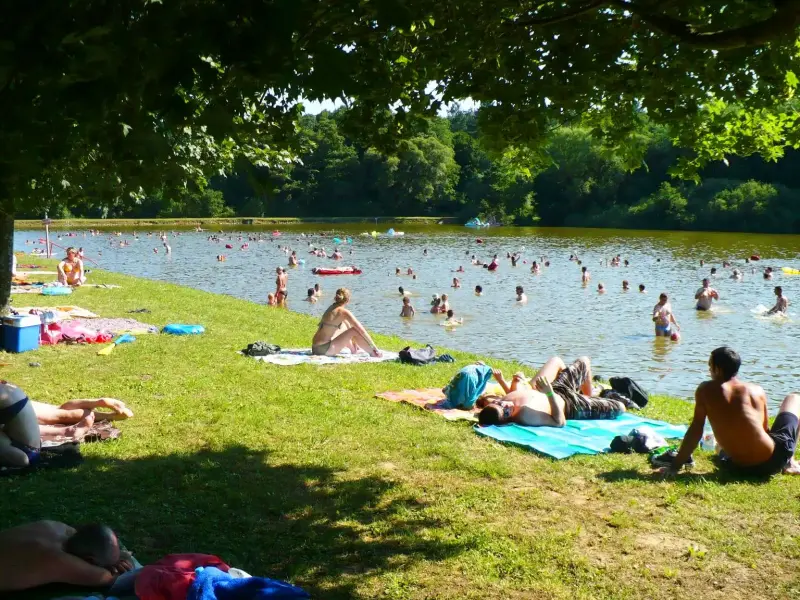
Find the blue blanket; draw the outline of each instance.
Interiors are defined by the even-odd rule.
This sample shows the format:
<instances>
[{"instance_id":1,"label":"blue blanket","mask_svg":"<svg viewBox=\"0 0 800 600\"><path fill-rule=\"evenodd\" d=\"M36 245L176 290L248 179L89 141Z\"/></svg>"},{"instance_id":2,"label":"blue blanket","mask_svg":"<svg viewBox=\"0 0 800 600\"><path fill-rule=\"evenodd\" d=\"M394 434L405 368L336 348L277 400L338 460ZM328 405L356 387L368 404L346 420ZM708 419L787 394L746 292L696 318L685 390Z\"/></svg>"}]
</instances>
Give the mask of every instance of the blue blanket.
<instances>
[{"instance_id":1,"label":"blue blanket","mask_svg":"<svg viewBox=\"0 0 800 600\"><path fill-rule=\"evenodd\" d=\"M196 569L196 578L187 595L187 600L294 600L310 598L309 594L302 589L281 581L258 577L252 577L241 579L234 579L229 574L214 567L201 568Z\"/></svg>"},{"instance_id":2,"label":"blue blanket","mask_svg":"<svg viewBox=\"0 0 800 600\"><path fill-rule=\"evenodd\" d=\"M561 459L577 454L597 454L607 451L613 438L618 435L628 434L631 429L645 426L666 438L682 438L687 430L685 426L674 425L661 421L642 418L629 413L625 413L612 420L568 420L564 428L523 426L514 424L501 426L475 427L477 433L497 440L522 446L557 459Z\"/></svg>"}]
</instances>

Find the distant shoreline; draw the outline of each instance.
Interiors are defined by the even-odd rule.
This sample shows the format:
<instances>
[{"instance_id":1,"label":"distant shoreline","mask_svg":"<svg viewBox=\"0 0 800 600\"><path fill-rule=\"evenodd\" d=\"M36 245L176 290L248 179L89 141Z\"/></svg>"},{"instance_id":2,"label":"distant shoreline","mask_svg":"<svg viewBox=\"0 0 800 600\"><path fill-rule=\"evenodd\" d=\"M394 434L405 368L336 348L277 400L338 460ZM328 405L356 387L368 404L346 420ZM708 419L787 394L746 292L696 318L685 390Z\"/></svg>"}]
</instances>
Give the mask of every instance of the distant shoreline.
<instances>
[{"instance_id":1,"label":"distant shoreline","mask_svg":"<svg viewBox=\"0 0 800 600\"><path fill-rule=\"evenodd\" d=\"M52 220L51 227L57 229L92 228L103 229L114 228L149 227L160 228L178 226L182 227L231 226L286 225L325 223L332 224L353 224L368 223L380 225L395 224L436 224L440 222L450 225L463 224L464 219L453 217L306 217L299 218L285 217L254 217L212 218L153 218L131 219L77 219ZM15 229L36 229L42 227L42 220L16 220Z\"/></svg>"}]
</instances>

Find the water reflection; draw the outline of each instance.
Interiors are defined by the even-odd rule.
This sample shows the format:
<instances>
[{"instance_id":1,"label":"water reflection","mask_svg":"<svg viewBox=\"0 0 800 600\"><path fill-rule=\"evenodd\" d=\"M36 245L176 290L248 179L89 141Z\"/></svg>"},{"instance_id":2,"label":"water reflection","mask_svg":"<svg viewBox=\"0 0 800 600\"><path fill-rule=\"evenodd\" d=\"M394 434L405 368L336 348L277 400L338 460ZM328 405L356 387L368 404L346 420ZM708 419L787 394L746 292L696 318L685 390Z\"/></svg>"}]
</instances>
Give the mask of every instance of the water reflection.
<instances>
[{"instance_id":1,"label":"water reflection","mask_svg":"<svg viewBox=\"0 0 800 600\"><path fill-rule=\"evenodd\" d=\"M242 251L238 233L226 232L222 243L208 242L206 233L183 232L169 237L173 254L152 253L161 244L156 236L118 237L66 237L57 244L80 246L104 268L229 294L262 303L274 288L274 266L287 265L287 257L278 246L291 245L306 263L289 271L289 299L291 309L318 316L325 310L337 286L345 285L353 289L352 309L370 329L419 341L507 358L538 366L555 353L569 359L583 354L592 356L597 374L633 376L651 391L689 397L707 374L707 356L714 347L728 343L744 356L743 376L762 383L774 404L798 385L796 365L798 334L795 319L765 319L752 312L759 306L774 303L773 285L782 285L788 298L800 302L800 278L781 274L779 266L800 267L800 236L566 229L493 229L478 232L459 227L407 227L405 237L374 239L357 235L375 226L337 226L339 237L352 236L353 245L343 244L344 264L357 264L365 273L356 277L315 277L310 268L335 266L333 261L308 255L308 242L333 250L332 236L299 237L323 226L286 229L281 237L252 243ZM654 339L650 313L660 291L668 291L682 333L680 343ZM694 311L694 294L713 265L719 270L711 283L722 295L712 313ZM441 327L442 317L428 313L433 293L447 293L457 316L465 319L462 327ZM417 315L412 321L399 318L401 300L396 288L401 285L410 292ZM486 261L498 253L502 264L495 273L469 264L472 254ZM582 287L579 266L567 258L576 253L592 273L592 282ZM742 282L731 281L721 263L729 259L746 274ZM316 305L301 301L316 281L322 284L324 296ZM41 232L17 232L15 249L32 249L24 240L39 240ZM600 263L618 254L631 262L629 267L603 267ZM531 260L549 259L552 265L537 275L530 272ZM753 253L762 255L756 275L743 259ZM773 281L762 280L761 269L768 264L779 270ZM515 303L515 286L524 286L528 304ZM395 275L395 268L413 267L418 279ZM513 268L505 253L522 250L522 260ZM461 289L450 287L455 276L461 280ZM622 292L622 280L629 280L631 291ZM483 296L473 294L476 284L483 286ZM226 253L227 261L219 264L215 256ZM648 293L637 292L638 284L645 284ZM127 247L119 248L120 238L131 242ZM600 281L609 291L597 294ZM466 272L455 273L461 264Z\"/></svg>"}]
</instances>

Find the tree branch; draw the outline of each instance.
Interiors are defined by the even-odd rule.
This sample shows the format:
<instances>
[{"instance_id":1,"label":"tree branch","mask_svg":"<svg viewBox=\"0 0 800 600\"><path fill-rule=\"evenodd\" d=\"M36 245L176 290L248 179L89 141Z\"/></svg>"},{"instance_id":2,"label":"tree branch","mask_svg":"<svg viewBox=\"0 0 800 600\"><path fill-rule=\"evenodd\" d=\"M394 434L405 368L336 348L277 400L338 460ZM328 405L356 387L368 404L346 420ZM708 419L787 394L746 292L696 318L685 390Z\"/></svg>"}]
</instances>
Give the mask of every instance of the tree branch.
<instances>
[{"instance_id":1,"label":"tree branch","mask_svg":"<svg viewBox=\"0 0 800 600\"><path fill-rule=\"evenodd\" d=\"M593 11L607 3L609 0L595 0L578 8L574 9L549 17L528 16L513 21L513 24L520 25L541 26L554 24L570 20L582 15Z\"/></svg>"},{"instance_id":2,"label":"tree branch","mask_svg":"<svg viewBox=\"0 0 800 600\"><path fill-rule=\"evenodd\" d=\"M639 17L641 22L660 32L674 37L689 46L704 49L729 50L762 45L778 37L795 31L800 25L800 0L774 0L775 12L767 19L726 31L708 32L699 32L689 23L670 17L649 12L628 0L609 0L608 4L625 10Z\"/></svg>"},{"instance_id":3,"label":"tree branch","mask_svg":"<svg viewBox=\"0 0 800 600\"><path fill-rule=\"evenodd\" d=\"M630 0L595 0L587 4L549 17L530 16L517 19L513 24L533 27L550 25L568 21L605 7L612 7L624 10L637 17L643 24L656 31L676 38L685 45L701 49L730 50L763 45L776 38L793 32L800 27L800 0L772 0L775 10L771 16L766 19L745 25L734 29L712 32L697 31L696 27L690 23L672 17L654 13Z\"/></svg>"}]
</instances>

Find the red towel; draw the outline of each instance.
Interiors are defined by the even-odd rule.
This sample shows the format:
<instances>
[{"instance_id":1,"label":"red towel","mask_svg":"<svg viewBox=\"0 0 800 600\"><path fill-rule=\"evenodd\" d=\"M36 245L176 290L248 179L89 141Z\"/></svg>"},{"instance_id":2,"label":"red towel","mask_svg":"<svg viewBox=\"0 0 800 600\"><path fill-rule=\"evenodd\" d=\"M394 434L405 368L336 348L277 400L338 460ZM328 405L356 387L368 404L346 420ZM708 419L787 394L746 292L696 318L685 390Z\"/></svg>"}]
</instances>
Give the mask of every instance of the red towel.
<instances>
[{"instance_id":1,"label":"red towel","mask_svg":"<svg viewBox=\"0 0 800 600\"><path fill-rule=\"evenodd\" d=\"M224 572L229 571L229 566L216 556L211 555L188 553L190 554L169 554L153 564L143 567L136 580L135 591L139 600L184 600L196 576L195 569L199 567L213 566Z\"/></svg>"}]
</instances>

